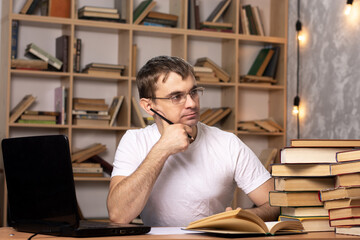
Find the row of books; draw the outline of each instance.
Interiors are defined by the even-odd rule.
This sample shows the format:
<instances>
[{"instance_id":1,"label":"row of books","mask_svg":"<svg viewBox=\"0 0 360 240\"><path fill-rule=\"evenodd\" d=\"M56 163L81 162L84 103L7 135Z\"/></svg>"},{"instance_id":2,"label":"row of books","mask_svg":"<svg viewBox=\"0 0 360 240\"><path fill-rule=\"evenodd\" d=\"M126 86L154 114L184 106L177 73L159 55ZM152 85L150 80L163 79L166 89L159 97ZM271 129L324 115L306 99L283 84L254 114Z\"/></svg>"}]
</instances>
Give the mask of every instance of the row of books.
<instances>
[{"instance_id":1,"label":"row of books","mask_svg":"<svg viewBox=\"0 0 360 240\"><path fill-rule=\"evenodd\" d=\"M106 104L103 98L99 99L91 98L73 98L73 124L78 125L112 126L114 124L122 104L124 100L124 96L115 96L112 101L111 105Z\"/></svg>"},{"instance_id":2,"label":"row of books","mask_svg":"<svg viewBox=\"0 0 360 240\"><path fill-rule=\"evenodd\" d=\"M355 148L360 148L360 140L319 140L299 139L297 140L291 140L291 146L280 150L280 164L276 164L272 165L271 173L275 180L274 191L270 191L270 205L281 207L281 213L279 220L283 221L292 220L296 220L301 221L306 231L335 231L345 233L356 226L360 226L360 217L356 214L360 208L360 190L359 186L360 170L360 150Z\"/></svg>"},{"instance_id":3,"label":"row of books","mask_svg":"<svg viewBox=\"0 0 360 240\"><path fill-rule=\"evenodd\" d=\"M249 132L270 132L272 133L283 132L284 130L276 121L270 118L269 119L265 119L248 121L239 121L237 125L238 130Z\"/></svg>"},{"instance_id":4,"label":"row of books","mask_svg":"<svg viewBox=\"0 0 360 240\"><path fill-rule=\"evenodd\" d=\"M230 109L232 108L225 107L223 108L205 108L201 110L200 117L200 121L203 123L209 125L207 126L212 126L222 121L228 116L229 116L232 110Z\"/></svg>"},{"instance_id":5,"label":"row of books","mask_svg":"<svg viewBox=\"0 0 360 240\"><path fill-rule=\"evenodd\" d=\"M57 17L70 18L71 0L26 0L24 4L19 13L22 14L34 14L36 11L40 10L41 15L46 16Z\"/></svg>"},{"instance_id":6,"label":"row of books","mask_svg":"<svg viewBox=\"0 0 360 240\"><path fill-rule=\"evenodd\" d=\"M277 82L275 79L276 77L276 72L279 59L280 47L265 47L260 50L254 60L249 70L246 75L240 77L240 82L244 82L261 83L273 84Z\"/></svg>"},{"instance_id":7,"label":"row of books","mask_svg":"<svg viewBox=\"0 0 360 240\"><path fill-rule=\"evenodd\" d=\"M258 6L252 6L249 4L243 6L242 7L241 5L239 14L240 16L239 32L240 34L251 35L256 35L265 36L264 27L262 22L261 17L260 11Z\"/></svg>"},{"instance_id":8,"label":"row of books","mask_svg":"<svg viewBox=\"0 0 360 240\"><path fill-rule=\"evenodd\" d=\"M222 68L212 60L210 58L206 57L202 57L197 59L194 65L195 78L199 81L209 81L214 82L218 81L223 82L229 82L231 78L229 74Z\"/></svg>"},{"instance_id":9,"label":"row of books","mask_svg":"<svg viewBox=\"0 0 360 240\"><path fill-rule=\"evenodd\" d=\"M74 177L103 177L105 172L107 175L111 175L113 167L112 165L101 157L98 155L106 151L106 145L98 143L94 143L94 144L78 150L74 151L71 156L72 161L73 173Z\"/></svg>"}]
</instances>

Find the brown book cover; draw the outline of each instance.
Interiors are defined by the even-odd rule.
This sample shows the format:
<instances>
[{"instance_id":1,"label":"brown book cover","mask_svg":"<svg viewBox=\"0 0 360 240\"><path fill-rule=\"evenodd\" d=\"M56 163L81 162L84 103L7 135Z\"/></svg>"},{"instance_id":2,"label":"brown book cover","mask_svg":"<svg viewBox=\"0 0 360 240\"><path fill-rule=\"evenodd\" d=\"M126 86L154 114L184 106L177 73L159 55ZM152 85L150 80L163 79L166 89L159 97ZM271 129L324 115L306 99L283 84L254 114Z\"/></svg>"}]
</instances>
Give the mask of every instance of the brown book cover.
<instances>
[{"instance_id":1,"label":"brown book cover","mask_svg":"<svg viewBox=\"0 0 360 240\"><path fill-rule=\"evenodd\" d=\"M63 35L57 38L56 39L56 52L55 56L61 61L63 62L62 69L63 72L68 72L69 70L69 36L67 35Z\"/></svg>"},{"instance_id":2,"label":"brown book cover","mask_svg":"<svg viewBox=\"0 0 360 240\"><path fill-rule=\"evenodd\" d=\"M95 111L108 111L108 104L102 104L84 103L80 103L74 102L74 109L77 110Z\"/></svg>"},{"instance_id":3,"label":"brown book cover","mask_svg":"<svg viewBox=\"0 0 360 240\"><path fill-rule=\"evenodd\" d=\"M15 122L28 107L34 102L36 98L30 94L25 96L24 97L13 109L12 109L10 113L10 117L9 122L11 123Z\"/></svg>"},{"instance_id":4,"label":"brown book cover","mask_svg":"<svg viewBox=\"0 0 360 240\"><path fill-rule=\"evenodd\" d=\"M105 104L105 99L103 98L73 98L73 102L76 103L93 104Z\"/></svg>"},{"instance_id":5,"label":"brown book cover","mask_svg":"<svg viewBox=\"0 0 360 240\"><path fill-rule=\"evenodd\" d=\"M165 19L166 20L176 21L178 20L178 16L177 15L164 13L154 11L150 11L147 16L149 18Z\"/></svg>"},{"instance_id":6,"label":"brown book cover","mask_svg":"<svg viewBox=\"0 0 360 240\"><path fill-rule=\"evenodd\" d=\"M90 158L91 157L101 153L105 151L106 150L106 146L102 144L98 143L85 148L80 150L73 153L71 157L72 158L72 162L82 162Z\"/></svg>"},{"instance_id":7,"label":"brown book cover","mask_svg":"<svg viewBox=\"0 0 360 240\"><path fill-rule=\"evenodd\" d=\"M70 18L71 0L49 0L49 5L48 12L49 16L54 17Z\"/></svg>"},{"instance_id":8,"label":"brown book cover","mask_svg":"<svg viewBox=\"0 0 360 240\"><path fill-rule=\"evenodd\" d=\"M321 202L318 195L318 191L291 191L287 192L283 191L270 191L269 194L269 203L271 206L288 207L300 207L319 206L323 206L323 202Z\"/></svg>"},{"instance_id":9,"label":"brown book cover","mask_svg":"<svg viewBox=\"0 0 360 240\"><path fill-rule=\"evenodd\" d=\"M272 176L281 177L310 177L331 176L330 165L332 164L328 163L317 163L299 164L293 163L295 164L273 164L272 167Z\"/></svg>"},{"instance_id":10,"label":"brown book cover","mask_svg":"<svg viewBox=\"0 0 360 240\"><path fill-rule=\"evenodd\" d=\"M224 111L223 111L217 116L213 119L207 123L207 125L212 126L214 125L229 115L231 112L232 111L231 108L225 108Z\"/></svg>"}]
</instances>

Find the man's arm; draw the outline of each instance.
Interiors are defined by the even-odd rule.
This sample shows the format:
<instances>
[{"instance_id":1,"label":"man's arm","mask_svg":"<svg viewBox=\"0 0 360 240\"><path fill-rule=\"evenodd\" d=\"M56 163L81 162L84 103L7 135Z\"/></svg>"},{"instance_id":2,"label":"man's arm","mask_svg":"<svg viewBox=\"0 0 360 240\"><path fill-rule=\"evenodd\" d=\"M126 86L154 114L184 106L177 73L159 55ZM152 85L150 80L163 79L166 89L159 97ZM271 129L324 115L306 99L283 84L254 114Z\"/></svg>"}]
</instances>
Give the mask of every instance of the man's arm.
<instances>
[{"instance_id":1,"label":"man's arm","mask_svg":"<svg viewBox=\"0 0 360 240\"><path fill-rule=\"evenodd\" d=\"M278 207L271 207L269 204L269 191L275 190L274 189L274 180L275 179L271 178L260 186L248 194L249 198L255 203L257 207L249 209L247 210L251 211L260 217L265 221L276 221L280 213L280 208Z\"/></svg>"},{"instance_id":2,"label":"man's arm","mask_svg":"<svg viewBox=\"0 0 360 240\"><path fill-rule=\"evenodd\" d=\"M129 223L140 214L148 199L155 183L168 157L178 152L186 150L189 144L187 133L182 125L171 125L165 129L159 141L154 145L141 165L129 176L113 176L110 183L107 205L110 220L119 223Z\"/></svg>"}]
</instances>

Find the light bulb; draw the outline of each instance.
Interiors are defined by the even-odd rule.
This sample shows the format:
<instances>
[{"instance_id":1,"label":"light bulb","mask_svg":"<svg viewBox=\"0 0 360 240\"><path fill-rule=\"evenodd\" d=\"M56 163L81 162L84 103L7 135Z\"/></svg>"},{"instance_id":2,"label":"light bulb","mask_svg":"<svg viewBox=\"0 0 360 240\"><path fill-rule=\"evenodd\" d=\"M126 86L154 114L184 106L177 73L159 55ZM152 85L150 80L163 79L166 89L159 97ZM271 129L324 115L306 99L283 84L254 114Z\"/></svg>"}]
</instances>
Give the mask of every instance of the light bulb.
<instances>
[{"instance_id":1,"label":"light bulb","mask_svg":"<svg viewBox=\"0 0 360 240\"><path fill-rule=\"evenodd\" d=\"M298 40L300 41L304 41L305 38L303 34L299 33L298 36Z\"/></svg>"},{"instance_id":2,"label":"light bulb","mask_svg":"<svg viewBox=\"0 0 360 240\"><path fill-rule=\"evenodd\" d=\"M295 115L299 114L299 106L293 106L293 110L292 111L293 115Z\"/></svg>"},{"instance_id":3,"label":"light bulb","mask_svg":"<svg viewBox=\"0 0 360 240\"><path fill-rule=\"evenodd\" d=\"M351 4L347 4L345 8L345 15L349 15L351 11L352 7L352 5Z\"/></svg>"}]
</instances>

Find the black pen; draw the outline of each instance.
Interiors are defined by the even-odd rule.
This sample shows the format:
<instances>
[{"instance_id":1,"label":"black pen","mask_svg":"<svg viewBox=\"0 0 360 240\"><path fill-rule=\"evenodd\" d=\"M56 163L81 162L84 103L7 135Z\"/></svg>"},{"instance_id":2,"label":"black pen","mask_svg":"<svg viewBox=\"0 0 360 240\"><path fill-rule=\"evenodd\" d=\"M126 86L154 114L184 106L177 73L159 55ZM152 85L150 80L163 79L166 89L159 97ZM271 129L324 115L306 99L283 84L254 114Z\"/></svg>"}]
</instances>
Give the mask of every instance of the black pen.
<instances>
[{"instance_id":1,"label":"black pen","mask_svg":"<svg viewBox=\"0 0 360 240\"><path fill-rule=\"evenodd\" d=\"M169 124L171 125L174 123L172 122L160 114L156 111L154 109L150 108L151 111L153 112ZM193 142L194 140L194 139L191 135L187 133L188 138L192 140Z\"/></svg>"}]
</instances>

